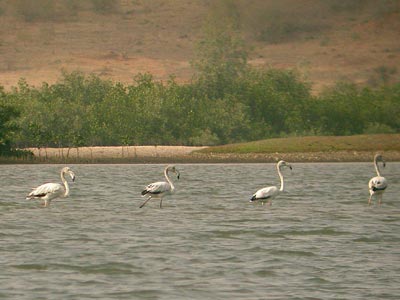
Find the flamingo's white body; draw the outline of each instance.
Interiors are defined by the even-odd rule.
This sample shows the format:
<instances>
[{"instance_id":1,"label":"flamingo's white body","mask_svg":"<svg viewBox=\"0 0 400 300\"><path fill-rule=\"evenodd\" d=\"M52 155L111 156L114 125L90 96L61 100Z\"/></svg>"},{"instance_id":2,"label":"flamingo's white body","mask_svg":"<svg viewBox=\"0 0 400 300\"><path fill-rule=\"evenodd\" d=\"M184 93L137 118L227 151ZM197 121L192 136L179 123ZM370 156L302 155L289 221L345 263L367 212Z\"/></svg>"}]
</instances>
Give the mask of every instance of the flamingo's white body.
<instances>
[{"instance_id":1,"label":"flamingo's white body","mask_svg":"<svg viewBox=\"0 0 400 300\"><path fill-rule=\"evenodd\" d=\"M140 206L141 209L150 199L155 198L160 199L160 209L162 206L162 201L164 196L171 194L175 192L175 188L172 181L171 180L168 175L170 171L171 172L175 173L177 175L177 179L179 179L180 175L179 171L177 170L175 166L170 165L166 167L164 171L164 175L166 179L166 181L155 182L150 184L146 186L144 190L141 192L142 196L148 195L148 197Z\"/></svg>"},{"instance_id":2,"label":"flamingo's white body","mask_svg":"<svg viewBox=\"0 0 400 300\"><path fill-rule=\"evenodd\" d=\"M283 176L280 170L284 167L288 167L292 169L291 165L284 161L282 160L278 162L276 166L279 177L280 177L281 185L279 190L277 186L271 186L263 188L254 193L250 200L250 202L256 201L258 200L263 201L268 200L270 205L272 204L272 199L274 198L282 192L283 192L284 188L284 181Z\"/></svg>"},{"instance_id":3,"label":"flamingo's white body","mask_svg":"<svg viewBox=\"0 0 400 300\"><path fill-rule=\"evenodd\" d=\"M383 159L382 155L378 154L376 154L374 158L374 164L377 175L377 176L374 177L370 179L368 186L369 186L369 190L370 196L368 202L369 206L371 204L372 198L373 196L377 196L379 200L378 199L378 204L381 204L383 194L386 189L388 185L387 181L385 177L381 176L378 164L379 160L383 163L383 167L385 167L385 162Z\"/></svg>"},{"instance_id":4,"label":"flamingo's white body","mask_svg":"<svg viewBox=\"0 0 400 300\"><path fill-rule=\"evenodd\" d=\"M75 179L75 175L73 171L68 167L64 167L61 171L61 179L63 184L55 183L48 183L38 186L40 187L33 188L32 192L29 193L26 198L27 200L36 199L40 199L44 200L44 205L45 207L49 206L52 199L60 197L68 197L70 192L68 183L64 176L65 174L69 174L73 182Z\"/></svg>"}]
</instances>

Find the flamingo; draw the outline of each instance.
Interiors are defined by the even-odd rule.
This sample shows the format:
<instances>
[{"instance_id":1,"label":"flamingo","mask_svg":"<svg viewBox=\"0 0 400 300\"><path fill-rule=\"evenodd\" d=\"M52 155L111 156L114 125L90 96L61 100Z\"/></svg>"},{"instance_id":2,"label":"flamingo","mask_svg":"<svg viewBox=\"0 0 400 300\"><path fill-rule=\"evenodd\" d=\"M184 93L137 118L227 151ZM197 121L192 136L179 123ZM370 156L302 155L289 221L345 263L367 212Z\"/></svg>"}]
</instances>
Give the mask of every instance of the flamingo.
<instances>
[{"instance_id":1,"label":"flamingo","mask_svg":"<svg viewBox=\"0 0 400 300\"><path fill-rule=\"evenodd\" d=\"M281 181L281 186L279 190L277 186L271 186L259 189L256 193L254 193L250 200L250 202L255 202L253 201L261 200L261 201L269 199L269 205L273 204L272 203L272 199L274 198L282 192L283 192L284 188L284 180L281 171L284 167L289 167L292 171L292 166L288 163L282 160L277 163L276 167Z\"/></svg>"},{"instance_id":2,"label":"flamingo","mask_svg":"<svg viewBox=\"0 0 400 300\"><path fill-rule=\"evenodd\" d=\"M164 170L164 175L166 179L166 181L155 182L150 184L146 186L144 190L141 192L142 196L148 195L148 197L140 206L141 209L150 199L155 198L159 198L160 200L160 208L162 208L162 201L164 196L171 194L175 192L175 188L172 181L171 180L168 175L170 171L171 172L175 173L177 177L178 180L180 176L179 172L174 165L168 165Z\"/></svg>"},{"instance_id":3,"label":"flamingo","mask_svg":"<svg viewBox=\"0 0 400 300\"><path fill-rule=\"evenodd\" d=\"M65 174L69 174L73 182L75 179L75 175L73 171L68 167L64 167L61 171L60 175L63 184L55 183L47 183L32 189L34 190L28 194L26 198L27 200L36 199L40 199L44 200L44 207L49 206L52 199L59 197L64 197L62 198L68 197L70 192L68 183L64 176Z\"/></svg>"},{"instance_id":4,"label":"flamingo","mask_svg":"<svg viewBox=\"0 0 400 300\"><path fill-rule=\"evenodd\" d=\"M369 180L369 185L368 183L370 196L367 204L371 205L371 201L373 196L375 195L379 198L378 204L380 205L382 201L382 197L384 192L388 185L387 181L385 177L381 176L379 168L378 163L380 160L383 164L384 168L386 164L381 154L376 154L374 157L374 164L377 175Z\"/></svg>"}]
</instances>

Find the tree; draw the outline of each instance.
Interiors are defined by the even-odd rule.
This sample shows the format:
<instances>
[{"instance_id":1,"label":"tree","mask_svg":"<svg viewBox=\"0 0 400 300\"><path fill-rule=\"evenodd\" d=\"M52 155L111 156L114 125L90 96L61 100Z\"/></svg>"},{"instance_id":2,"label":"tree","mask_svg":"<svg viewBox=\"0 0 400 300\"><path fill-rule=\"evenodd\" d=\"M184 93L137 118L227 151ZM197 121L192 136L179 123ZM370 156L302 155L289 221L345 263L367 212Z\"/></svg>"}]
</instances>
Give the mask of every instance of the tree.
<instances>
[{"instance_id":1,"label":"tree","mask_svg":"<svg viewBox=\"0 0 400 300\"><path fill-rule=\"evenodd\" d=\"M240 34L240 23L238 11L232 0L216 1L203 27L203 37L197 45L196 54L195 58L192 62L193 67L198 71L198 78L200 83L208 97L213 98L223 98L224 94L230 90L234 86L234 82L243 74L247 67L247 61L248 53L243 39Z\"/></svg>"},{"instance_id":2,"label":"tree","mask_svg":"<svg viewBox=\"0 0 400 300\"><path fill-rule=\"evenodd\" d=\"M16 125L15 120L19 115L19 113L15 107L8 105L4 103L5 95L3 88L0 85L0 156L7 156L12 154L12 139L18 129Z\"/></svg>"}]
</instances>

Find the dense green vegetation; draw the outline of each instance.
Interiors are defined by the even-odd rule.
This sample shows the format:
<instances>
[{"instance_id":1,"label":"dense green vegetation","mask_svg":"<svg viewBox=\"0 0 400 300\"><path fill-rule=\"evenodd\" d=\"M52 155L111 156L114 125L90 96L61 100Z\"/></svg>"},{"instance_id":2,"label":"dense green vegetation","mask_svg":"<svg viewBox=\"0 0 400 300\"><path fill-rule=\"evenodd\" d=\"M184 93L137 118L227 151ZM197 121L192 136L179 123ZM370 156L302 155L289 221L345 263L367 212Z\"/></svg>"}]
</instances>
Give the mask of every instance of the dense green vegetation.
<instances>
[{"instance_id":1,"label":"dense green vegetation","mask_svg":"<svg viewBox=\"0 0 400 300\"><path fill-rule=\"evenodd\" d=\"M44 84L38 88L30 86L23 80L10 92L2 92L1 97L0 131L3 145L12 142L17 147L38 146L60 146L67 147L105 145L136 145L153 144L176 145L214 145L284 136L319 135L348 135L368 133L398 133L400 129L400 84L373 89L357 87L353 84L340 84L318 96L311 96L309 84L300 80L298 75L292 71L269 70L261 71L249 69L237 78L219 87L218 80L213 77L208 81L204 77L189 84L178 84L172 79L166 83L157 82L148 74L138 75L132 84L126 85L101 79L95 76L86 76L78 72L64 73L59 82L52 85Z\"/></svg>"},{"instance_id":2,"label":"dense green vegetation","mask_svg":"<svg viewBox=\"0 0 400 300\"><path fill-rule=\"evenodd\" d=\"M11 148L11 138L10 134L12 134L13 130L13 126L10 126L10 120L14 117L15 119L16 114L15 110L11 107L3 106L5 105L0 105L0 153L1 155L5 155L10 152Z\"/></svg>"},{"instance_id":3,"label":"dense green vegetation","mask_svg":"<svg viewBox=\"0 0 400 300\"><path fill-rule=\"evenodd\" d=\"M3 100L5 96L4 90L0 87L0 156L6 157L11 156L18 156L27 155L28 153L23 151L15 150L12 143L16 132L18 131L18 127L16 123L16 119L19 115L19 113L14 106L4 104Z\"/></svg>"}]
</instances>

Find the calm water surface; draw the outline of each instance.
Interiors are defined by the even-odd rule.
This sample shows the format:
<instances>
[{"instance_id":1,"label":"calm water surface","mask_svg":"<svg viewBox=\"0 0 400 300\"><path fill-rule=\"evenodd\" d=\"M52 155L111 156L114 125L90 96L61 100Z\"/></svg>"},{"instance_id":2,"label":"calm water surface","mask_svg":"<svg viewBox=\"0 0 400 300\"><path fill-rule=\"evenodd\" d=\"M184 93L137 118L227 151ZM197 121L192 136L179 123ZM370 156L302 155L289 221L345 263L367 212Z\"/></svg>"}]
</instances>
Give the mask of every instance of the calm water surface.
<instances>
[{"instance_id":1,"label":"calm water surface","mask_svg":"<svg viewBox=\"0 0 400 300\"><path fill-rule=\"evenodd\" d=\"M389 182L382 207L367 205L368 195L367 182L374 174L373 163L293 164L294 171L284 170L287 191L274 200L272 207L247 202L253 192L266 185L280 184L273 164L222 164L178 165L182 178L176 183L177 193L163 201L163 209L159 209L159 200L152 200L140 210L141 201L140 193L145 184L162 179L164 165L71 165L77 177L71 188L71 196L66 199L54 200L49 208L41 208L39 201L27 201L24 196L34 187L48 181L59 182L60 165L0 165L0 299L400 299L400 163L389 162L383 172Z\"/></svg>"}]
</instances>

